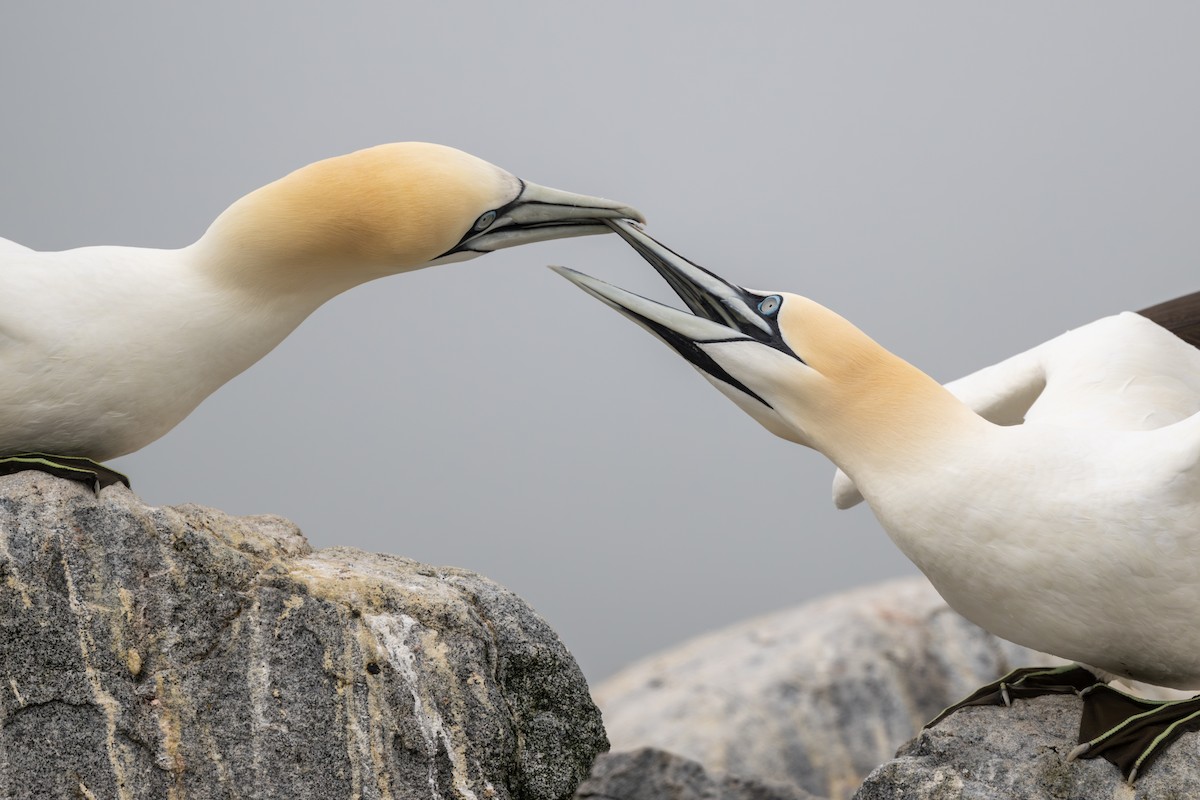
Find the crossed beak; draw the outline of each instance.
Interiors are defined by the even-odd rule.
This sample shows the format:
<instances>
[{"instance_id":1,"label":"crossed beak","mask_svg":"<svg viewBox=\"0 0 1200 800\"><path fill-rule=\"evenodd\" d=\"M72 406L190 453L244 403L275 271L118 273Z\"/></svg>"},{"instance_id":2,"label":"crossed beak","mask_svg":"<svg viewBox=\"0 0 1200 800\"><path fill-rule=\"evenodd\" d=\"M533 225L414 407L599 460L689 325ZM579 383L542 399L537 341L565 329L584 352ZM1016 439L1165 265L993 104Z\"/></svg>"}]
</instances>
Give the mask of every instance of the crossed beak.
<instances>
[{"instance_id":1,"label":"crossed beak","mask_svg":"<svg viewBox=\"0 0 1200 800\"><path fill-rule=\"evenodd\" d=\"M566 267L551 268L585 291L623 314L649 331L710 377L726 383L769 406L764 400L731 375L705 350L704 345L727 342L756 342L795 355L782 340L775 317L760 310L768 296L755 293L729 282L671 250L648 235L633 223L622 220L610 220L607 224L653 266L692 311L688 313L643 297Z\"/></svg>"}]
</instances>

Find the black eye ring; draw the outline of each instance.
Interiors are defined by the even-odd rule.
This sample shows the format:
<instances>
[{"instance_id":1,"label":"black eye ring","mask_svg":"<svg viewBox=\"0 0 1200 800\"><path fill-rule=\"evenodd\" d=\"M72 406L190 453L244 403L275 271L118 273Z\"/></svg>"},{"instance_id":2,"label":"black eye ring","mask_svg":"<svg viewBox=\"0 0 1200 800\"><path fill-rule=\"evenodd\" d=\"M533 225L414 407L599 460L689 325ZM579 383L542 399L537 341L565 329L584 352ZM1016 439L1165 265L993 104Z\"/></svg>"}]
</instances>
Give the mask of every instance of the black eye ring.
<instances>
[{"instance_id":1,"label":"black eye ring","mask_svg":"<svg viewBox=\"0 0 1200 800\"><path fill-rule=\"evenodd\" d=\"M778 295L772 295L763 299L758 305L758 310L765 316L774 316L778 311L782 303L782 297Z\"/></svg>"},{"instance_id":2,"label":"black eye ring","mask_svg":"<svg viewBox=\"0 0 1200 800\"><path fill-rule=\"evenodd\" d=\"M495 209L484 213L478 218L472 227L472 230L478 232L482 231L491 225L495 220L497 216Z\"/></svg>"}]
</instances>

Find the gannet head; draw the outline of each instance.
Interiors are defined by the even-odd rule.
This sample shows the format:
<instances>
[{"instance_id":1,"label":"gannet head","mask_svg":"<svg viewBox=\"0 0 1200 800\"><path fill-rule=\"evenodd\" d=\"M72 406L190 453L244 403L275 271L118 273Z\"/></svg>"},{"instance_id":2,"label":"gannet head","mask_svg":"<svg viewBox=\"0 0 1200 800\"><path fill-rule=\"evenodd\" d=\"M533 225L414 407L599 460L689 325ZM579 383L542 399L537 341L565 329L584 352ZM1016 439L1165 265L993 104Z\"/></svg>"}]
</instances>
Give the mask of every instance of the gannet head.
<instances>
[{"instance_id":1,"label":"gannet head","mask_svg":"<svg viewBox=\"0 0 1200 800\"><path fill-rule=\"evenodd\" d=\"M220 215L197 245L217 269L252 283L292 282L302 286L325 280L349 286L380 276L473 257L502 248L559 238L609 232L602 220L622 218L643 219L637 209L612 201L553 189L522 180L492 164L451 147L419 142L386 144L310 164L242 198Z\"/></svg>"},{"instance_id":2,"label":"gannet head","mask_svg":"<svg viewBox=\"0 0 1200 800\"><path fill-rule=\"evenodd\" d=\"M581 288L644 327L690 362L706 379L764 427L780 437L820 450L844 468L859 451L870 450L875 457L890 448L903 448L905 440L920 437L920 425L935 425L946 398L956 403L935 381L883 348L847 320L808 298L785 292L756 291L737 286L678 255L631 224L617 221L610 225L662 275L693 313L684 312L642 297L562 266L553 268Z\"/></svg>"}]
</instances>

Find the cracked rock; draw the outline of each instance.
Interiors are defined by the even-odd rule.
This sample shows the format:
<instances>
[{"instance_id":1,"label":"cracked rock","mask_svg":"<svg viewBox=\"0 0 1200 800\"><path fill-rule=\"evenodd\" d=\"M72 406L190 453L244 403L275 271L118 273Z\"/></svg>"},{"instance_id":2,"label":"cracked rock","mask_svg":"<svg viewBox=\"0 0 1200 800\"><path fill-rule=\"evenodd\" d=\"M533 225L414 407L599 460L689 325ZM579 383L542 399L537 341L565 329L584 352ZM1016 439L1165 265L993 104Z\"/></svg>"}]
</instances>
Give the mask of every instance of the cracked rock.
<instances>
[{"instance_id":1,"label":"cracked rock","mask_svg":"<svg viewBox=\"0 0 1200 800\"><path fill-rule=\"evenodd\" d=\"M106 487L98 497L82 485L28 471L0 478L0 798L323 798L439 798L550 800L569 797L608 742L577 665L549 627L518 597L477 574L344 547L313 552L294 524L276 517L235 517L197 506L148 508L123 486Z\"/></svg>"}]
</instances>

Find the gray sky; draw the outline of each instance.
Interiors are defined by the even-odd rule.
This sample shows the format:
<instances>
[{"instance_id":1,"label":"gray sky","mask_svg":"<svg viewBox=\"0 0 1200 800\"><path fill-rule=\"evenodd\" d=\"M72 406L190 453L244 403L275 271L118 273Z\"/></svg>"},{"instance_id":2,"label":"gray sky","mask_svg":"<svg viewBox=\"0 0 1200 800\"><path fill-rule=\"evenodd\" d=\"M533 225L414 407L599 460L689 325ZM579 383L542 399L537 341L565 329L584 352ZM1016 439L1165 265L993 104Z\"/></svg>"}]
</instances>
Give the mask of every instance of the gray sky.
<instances>
[{"instance_id":1,"label":"gray sky","mask_svg":"<svg viewBox=\"0 0 1200 800\"><path fill-rule=\"evenodd\" d=\"M844 314L884 344L941 380L951 379L1097 317L1195 291L1200 209L1200 7L1192 3L562 3L212 3L10 4L0 13L0 235L42 250L100 243L172 247L191 243L233 199L305 163L381 142L416 139L456 145L537 183L631 202L647 213L650 234L741 285L804 293ZM592 680L689 636L830 592L913 571L863 508L837 513L829 500L832 470L822 456L771 437L655 339L544 268L564 263L661 300L673 296L633 251L611 236L546 243L364 285L330 302L263 361L219 391L164 439L114 464L132 474L136 491L151 504L197 502L237 513L279 513L299 522L314 546L349 545L478 570L521 594L555 626Z\"/></svg>"}]
</instances>

